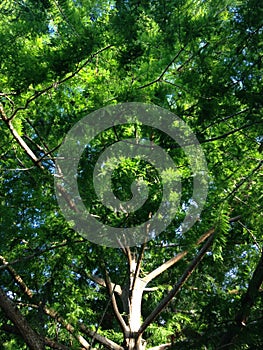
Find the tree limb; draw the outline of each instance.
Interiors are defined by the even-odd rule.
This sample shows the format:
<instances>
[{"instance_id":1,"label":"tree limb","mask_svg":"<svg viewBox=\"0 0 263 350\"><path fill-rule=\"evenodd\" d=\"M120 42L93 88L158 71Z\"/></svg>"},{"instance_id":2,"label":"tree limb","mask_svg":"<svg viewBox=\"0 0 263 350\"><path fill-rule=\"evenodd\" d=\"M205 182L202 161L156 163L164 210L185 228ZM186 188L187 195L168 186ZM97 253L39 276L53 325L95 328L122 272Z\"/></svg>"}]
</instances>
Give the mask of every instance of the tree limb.
<instances>
[{"instance_id":1,"label":"tree limb","mask_svg":"<svg viewBox=\"0 0 263 350\"><path fill-rule=\"evenodd\" d=\"M39 162L39 160L32 150L31 150L23 139L18 133L12 124L11 120L7 117L4 110L2 105L0 103L0 114L3 120L9 129L11 133L15 139L21 147L25 151L27 155L34 163L36 165L42 169L44 169L42 165Z\"/></svg>"},{"instance_id":2,"label":"tree limb","mask_svg":"<svg viewBox=\"0 0 263 350\"><path fill-rule=\"evenodd\" d=\"M42 307L42 309L45 313L55 319L60 323L79 341L81 345L85 347L85 349L90 349L90 346L86 340L81 336L77 334L76 333L73 326L68 323L53 310L48 308L45 306L43 307L44 306L40 304L35 306L36 308ZM19 285L22 290L25 294L31 298L33 297L33 293L26 285L23 280L11 266L7 266L7 270ZM17 327L23 337L24 337L24 333L20 331L19 327L15 323L10 317L8 317ZM3 257L0 257L3 262L7 263ZM12 302L14 306L15 306L15 302ZM1 304L0 302L0 306L1 308ZM33 306L31 305L31 307L35 307ZM43 338L42 341L43 343Z\"/></svg>"},{"instance_id":3,"label":"tree limb","mask_svg":"<svg viewBox=\"0 0 263 350\"><path fill-rule=\"evenodd\" d=\"M147 284L152 280L162 273L175 264L185 256L187 255L189 251L185 250L185 251L179 253L175 256L158 267L143 278L141 280ZM196 241L195 246L197 246L202 243L215 232L215 228L212 228L205 233ZM237 221L241 218L241 216L237 216L229 219L229 223Z\"/></svg>"},{"instance_id":4,"label":"tree limb","mask_svg":"<svg viewBox=\"0 0 263 350\"><path fill-rule=\"evenodd\" d=\"M20 275L18 274L17 273L12 266L6 264L8 264L8 263L3 256L0 256L0 259L4 265L7 265L6 269L12 277L15 282L18 283L19 286L23 293L24 293L30 298L32 298L33 294L32 292L27 286Z\"/></svg>"},{"instance_id":5,"label":"tree limb","mask_svg":"<svg viewBox=\"0 0 263 350\"><path fill-rule=\"evenodd\" d=\"M136 263L136 268L134 277L132 286L132 290L134 290L135 284L137 280L138 279L140 274L142 261L143 259L144 253L146 246L146 242L144 242L141 246L140 254L139 255L138 259Z\"/></svg>"},{"instance_id":6,"label":"tree limb","mask_svg":"<svg viewBox=\"0 0 263 350\"><path fill-rule=\"evenodd\" d=\"M118 344L103 336L98 334L97 332L89 330L85 325L81 324L80 326L80 330L87 335L93 338L97 341L105 346L106 346L107 349L118 350L124 350L123 347L119 346Z\"/></svg>"},{"instance_id":7,"label":"tree limb","mask_svg":"<svg viewBox=\"0 0 263 350\"><path fill-rule=\"evenodd\" d=\"M179 253L175 256L158 267L147 275L142 280L147 284L152 280L165 271L169 268L171 267L188 254L188 252L187 250L180 253ZM199 238L195 245L198 245L205 241L206 239L214 233L214 228L212 228L204 234Z\"/></svg>"},{"instance_id":8,"label":"tree limb","mask_svg":"<svg viewBox=\"0 0 263 350\"><path fill-rule=\"evenodd\" d=\"M230 349L229 344L233 344L235 338L239 333L242 328L246 326L246 323L252 308L260 294L260 288L263 282L263 250L260 259L257 265L249 284L247 291L241 299L241 303L240 308L235 317L235 325L229 328L225 335L223 337L220 345L217 349Z\"/></svg>"},{"instance_id":9,"label":"tree limb","mask_svg":"<svg viewBox=\"0 0 263 350\"><path fill-rule=\"evenodd\" d=\"M168 343L164 344L160 344L162 345L152 347L147 350L165 350L170 348L172 344L171 343Z\"/></svg>"},{"instance_id":10,"label":"tree limb","mask_svg":"<svg viewBox=\"0 0 263 350\"><path fill-rule=\"evenodd\" d=\"M142 89L152 85L156 83L161 81L163 77L170 67L180 55L185 49L185 47L182 47L177 53L174 57L167 65L159 76L154 80L139 87L138 88L138 89Z\"/></svg>"},{"instance_id":11,"label":"tree limb","mask_svg":"<svg viewBox=\"0 0 263 350\"><path fill-rule=\"evenodd\" d=\"M107 287L108 287L109 294L111 298L113 308L115 316L119 323L124 334L128 332L128 328L124 320L119 311L114 293L114 289L112 288L112 284L109 277L107 270L105 274L106 278L105 279Z\"/></svg>"},{"instance_id":12,"label":"tree limb","mask_svg":"<svg viewBox=\"0 0 263 350\"><path fill-rule=\"evenodd\" d=\"M187 268L179 280L174 286L172 290L170 291L166 297L161 300L161 301L148 317L145 320L141 326L138 333L142 334L146 329L153 321L163 310L171 301L177 294L182 287L188 279L194 270L198 265L212 244L214 236L214 232L212 235L210 235L207 241L193 260Z\"/></svg>"},{"instance_id":13,"label":"tree limb","mask_svg":"<svg viewBox=\"0 0 263 350\"><path fill-rule=\"evenodd\" d=\"M16 327L26 343L31 350L43 350L45 349L43 341L39 335L33 330L27 321L22 315L16 307L15 303L10 299L6 295L0 287L0 308L2 309L6 316Z\"/></svg>"},{"instance_id":14,"label":"tree limb","mask_svg":"<svg viewBox=\"0 0 263 350\"><path fill-rule=\"evenodd\" d=\"M91 275L87 274L87 277L94 282L103 287L107 287L107 285L104 279L99 277L95 275ZM112 291L114 287L114 292L115 292L119 295L123 294L122 293L122 289L120 285L117 285L111 282L111 285Z\"/></svg>"},{"instance_id":15,"label":"tree limb","mask_svg":"<svg viewBox=\"0 0 263 350\"><path fill-rule=\"evenodd\" d=\"M23 262L34 258L38 256L42 255L47 252L54 250L54 249L58 249L62 247L67 246L69 242L68 241L64 241L61 243L56 245L40 250L36 250L36 252L27 256L22 257L9 262L6 261L6 263L2 265L0 265L0 271L3 270L7 269L8 266L18 264ZM86 241L83 239L79 240L76 240L71 243L77 244L75 243L82 243Z\"/></svg>"},{"instance_id":16,"label":"tree limb","mask_svg":"<svg viewBox=\"0 0 263 350\"><path fill-rule=\"evenodd\" d=\"M45 306L43 308L44 313L54 319L62 325L68 332L74 336L85 349L90 350L90 345L86 340L85 338L78 334L77 333L72 325L67 322L60 316L59 316L57 312Z\"/></svg>"},{"instance_id":17,"label":"tree limb","mask_svg":"<svg viewBox=\"0 0 263 350\"><path fill-rule=\"evenodd\" d=\"M70 350L70 348L53 340L46 337L40 337L45 345L53 349L60 350ZM5 332L11 333L16 335L22 337L22 336L18 330L17 329L17 328L8 324L5 324L1 326L1 330L2 330Z\"/></svg>"},{"instance_id":18,"label":"tree limb","mask_svg":"<svg viewBox=\"0 0 263 350\"><path fill-rule=\"evenodd\" d=\"M19 107L15 109L10 118L7 119L11 121L14 118L18 111L28 109L26 108L30 105L29 104L42 95L54 88L69 80L78 74L86 65L92 61L92 59L102 52L112 47L114 45L107 45L107 46L99 50L93 54L80 66L73 72L64 78L58 81L53 83L44 89L42 90L37 92L28 99L27 100L24 106Z\"/></svg>"}]
</instances>

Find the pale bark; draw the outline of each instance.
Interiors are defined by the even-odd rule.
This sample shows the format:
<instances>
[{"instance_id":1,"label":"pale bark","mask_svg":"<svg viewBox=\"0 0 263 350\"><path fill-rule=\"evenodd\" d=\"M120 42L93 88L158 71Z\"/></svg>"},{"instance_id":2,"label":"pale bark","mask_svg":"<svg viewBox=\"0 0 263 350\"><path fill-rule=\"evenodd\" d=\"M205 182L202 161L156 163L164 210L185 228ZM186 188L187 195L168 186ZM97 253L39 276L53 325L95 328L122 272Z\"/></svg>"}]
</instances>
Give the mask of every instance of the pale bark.
<instances>
[{"instance_id":1,"label":"pale bark","mask_svg":"<svg viewBox=\"0 0 263 350\"><path fill-rule=\"evenodd\" d=\"M80 326L80 330L85 334L93 338L97 341L103 345L108 349L115 350L124 350L124 348L116 343L105 337L101 335L96 332L90 330L85 326L82 323Z\"/></svg>"},{"instance_id":2,"label":"pale bark","mask_svg":"<svg viewBox=\"0 0 263 350\"><path fill-rule=\"evenodd\" d=\"M171 267L188 254L187 250L184 251L179 253L175 256L169 260L165 262L154 270L152 271L146 276L143 279L146 283L147 284L159 275ZM197 246L201 244L215 232L215 228L211 228L198 239L195 244ZM229 223L234 222L239 220L241 216L237 216L229 219Z\"/></svg>"},{"instance_id":3,"label":"pale bark","mask_svg":"<svg viewBox=\"0 0 263 350\"><path fill-rule=\"evenodd\" d=\"M18 133L14 127L10 119L7 117L1 104L0 105L0 114L2 118L3 121L5 122L14 138L29 157L34 163L35 164L41 168L44 169L40 163L39 165L39 160L32 150L30 149L23 139Z\"/></svg>"},{"instance_id":4,"label":"pale bark","mask_svg":"<svg viewBox=\"0 0 263 350\"><path fill-rule=\"evenodd\" d=\"M146 350L164 350L169 349L172 344L171 343L168 343L164 344L160 344L162 345L152 347Z\"/></svg>"},{"instance_id":5,"label":"pale bark","mask_svg":"<svg viewBox=\"0 0 263 350\"><path fill-rule=\"evenodd\" d=\"M89 275L88 273L87 277L94 282L103 287L107 287L107 285L104 279L99 277L95 275ZM115 292L119 295L123 294L122 293L122 289L121 286L113 283L111 283L111 288L114 289L114 293Z\"/></svg>"},{"instance_id":6,"label":"pale bark","mask_svg":"<svg viewBox=\"0 0 263 350\"><path fill-rule=\"evenodd\" d=\"M20 275L17 274L15 270L12 266L8 265L8 263L4 257L2 256L0 256L0 260L2 261L3 265L6 265L6 269L12 277L14 281L18 284L23 293L24 293L30 298L32 298L33 294L32 292L27 286L23 280Z\"/></svg>"},{"instance_id":7,"label":"pale bark","mask_svg":"<svg viewBox=\"0 0 263 350\"><path fill-rule=\"evenodd\" d=\"M192 273L204 256L210 247L213 241L214 235L215 234L211 235L207 241L193 260L188 267L179 280L174 286L173 288L168 294L158 305L152 312L145 320L139 330L139 334L143 334L143 333L146 329L163 310L170 302L176 295L188 279Z\"/></svg>"},{"instance_id":8,"label":"pale bark","mask_svg":"<svg viewBox=\"0 0 263 350\"><path fill-rule=\"evenodd\" d=\"M57 312L44 306L43 309L44 312L51 317L61 324L67 331L75 337L84 348L88 350L90 349L90 345L83 336L79 335L76 331L74 327L69 323L64 320Z\"/></svg>"}]
</instances>

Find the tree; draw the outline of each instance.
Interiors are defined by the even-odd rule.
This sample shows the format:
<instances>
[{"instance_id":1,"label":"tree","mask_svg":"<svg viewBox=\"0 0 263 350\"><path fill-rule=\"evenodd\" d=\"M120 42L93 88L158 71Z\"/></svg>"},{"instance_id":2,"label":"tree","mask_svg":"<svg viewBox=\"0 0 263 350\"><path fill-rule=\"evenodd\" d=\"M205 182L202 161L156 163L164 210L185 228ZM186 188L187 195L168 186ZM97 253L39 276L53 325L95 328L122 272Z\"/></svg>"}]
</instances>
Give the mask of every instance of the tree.
<instances>
[{"instance_id":1,"label":"tree","mask_svg":"<svg viewBox=\"0 0 263 350\"><path fill-rule=\"evenodd\" d=\"M254 0L234 1L126 1L46 0L14 2L7 0L0 4L1 50L0 92L1 138L0 143L1 175L0 191L1 205L1 233L0 335L3 349L88 349L97 348L120 349L236 349L262 349L262 205L262 53L263 7ZM131 199L131 185L135 178L144 178L151 197L136 215L120 216L105 209L94 196L91 173L102 151L119 139L143 138L164 149L174 159L182 180L181 204L171 224L158 237L137 246L113 248L97 245L80 236L64 218L57 203L54 183L56 159L59 147L68 131L86 115L108 105L134 101L157 105L174 113L189 125L201 144L207 160L209 175L209 190L204 209L197 223L185 233L179 232L192 198L193 175L186 156L168 135L154 128L132 123L105 131L87 146L80 162L79 185L87 190L81 194L86 205L93 205L93 214L112 225L135 225L157 210L161 200L163 187L174 175L168 173L162 179L151 164L133 159L122 162L112 176L114 193L123 200ZM58 191L70 201L68 190L62 186ZM178 201L175 193L171 193L170 205Z\"/></svg>"}]
</instances>

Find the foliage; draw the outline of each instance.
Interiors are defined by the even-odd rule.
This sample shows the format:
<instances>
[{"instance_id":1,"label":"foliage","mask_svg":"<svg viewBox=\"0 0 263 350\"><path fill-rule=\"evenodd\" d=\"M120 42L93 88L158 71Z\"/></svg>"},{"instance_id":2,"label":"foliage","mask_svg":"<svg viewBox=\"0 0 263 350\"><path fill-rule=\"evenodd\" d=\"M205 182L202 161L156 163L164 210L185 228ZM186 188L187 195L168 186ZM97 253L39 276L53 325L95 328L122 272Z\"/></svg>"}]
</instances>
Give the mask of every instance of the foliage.
<instances>
[{"instance_id":1,"label":"foliage","mask_svg":"<svg viewBox=\"0 0 263 350\"><path fill-rule=\"evenodd\" d=\"M72 126L84 116L104 106L130 101L151 103L172 111L188 124L197 136L206 156L209 172L209 191L205 207L198 222L184 235L178 230L192 195L192 174L184 154L166 134L152 128L131 124L106 131L94 139L82 156L78 179L85 202L102 221L116 225L136 225L158 208L163 187L172 177L171 172L160 176L149 163L133 159L124 160L113 173L113 193L127 201L131 196L131 185L135 179L143 179L150 196L143 208L128 218L106 210L95 196L92 181L92 171L101 152L117 140L138 137L147 138L166 150L178 167L183 189L177 214L168 229L144 247L131 247L131 254L138 259L144 248L140 279L181 252L189 253L150 282L143 296L141 317L144 321L178 281L200 249L196 243L203 234L214 228L215 236L211 247L180 292L152 322L143 334L148 347L169 343L173 349L236 349L261 349L263 344L262 333L262 292L260 278L256 282L253 274L259 266L262 252L262 123L262 53L263 5L255 0L229 1L172 0L168 1L41 0L3 1L0 5L0 101L1 105L0 174L0 256L1 289L16 306L32 328L40 337L51 340L65 349L79 349L84 346L79 339L80 334L94 347L105 346L93 335L84 331L81 325L123 346L123 333L115 314L109 291L101 282L108 274L112 282L123 286L129 279L129 262L122 250L97 246L78 235L65 220L58 208L54 187L54 161L59 146ZM0 313L0 339L3 349L26 349L25 341L13 324L4 311ZM238 324L237 315L248 305L245 297L249 286L258 285L248 314ZM123 318L127 316L117 294L117 303ZM171 192L171 206L179 199ZM36 159L27 152L29 148ZM68 323L75 331L69 331Z\"/></svg>"}]
</instances>

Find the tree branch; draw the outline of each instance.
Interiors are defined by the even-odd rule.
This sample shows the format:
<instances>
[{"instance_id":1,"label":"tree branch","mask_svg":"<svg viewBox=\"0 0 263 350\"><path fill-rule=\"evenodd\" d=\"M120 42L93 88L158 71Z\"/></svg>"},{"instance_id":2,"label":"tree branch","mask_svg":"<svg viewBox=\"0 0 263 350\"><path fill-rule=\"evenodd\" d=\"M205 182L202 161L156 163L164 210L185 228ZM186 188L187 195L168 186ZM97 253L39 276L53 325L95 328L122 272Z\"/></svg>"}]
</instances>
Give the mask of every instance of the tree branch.
<instances>
[{"instance_id":1,"label":"tree branch","mask_svg":"<svg viewBox=\"0 0 263 350\"><path fill-rule=\"evenodd\" d=\"M101 278L95 275L91 275L87 274L87 277L91 280L98 284L99 285L103 287L107 287L107 285L104 279ZM117 285L111 282L111 285L112 291L114 287L114 292L115 292L119 295L123 294L122 293L122 289L120 285Z\"/></svg>"},{"instance_id":2,"label":"tree branch","mask_svg":"<svg viewBox=\"0 0 263 350\"><path fill-rule=\"evenodd\" d=\"M79 324L79 330L90 337L94 338L94 339L107 347L107 348L117 350L123 350L123 348L117 344L106 337L98 334L98 333L87 328L84 324L80 323ZM49 316L53 319L60 323L63 327L69 331L69 333L73 334L74 337L76 337L76 333L73 327L73 326L68 323L54 310L45 306L46 307L42 308L45 314ZM36 309L39 309L40 305L36 304L27 304L18 302L17 304L24 307L28 307ZM92 350L93 349L90 344L90 350ZM45 342L47 338L43 338Z\"/></svg>"},{"instance_id":3,"label":"tree branch","mask_svg":"<svg viewBox=\"0 0 263 350\"><path fill-rule=\"evenodd\" d=\"M8 263L3 256L0 256L0 259L4 265L8 265L6 267L7 270L14 280L19 286L23 293L24 293L30 298L32 298L33 294L32 292L27 286L23 280L20 275L18 275L14 268L9 265L6 264L9 264Z\"/></svg>"},{"instance_id":4,"label":"tree branch","mask_svg":"<svg viewBox=\"0 0 263 350\"><path fill-rule=\"evenodd\" d=\"M200 142L201 144L211 142L216 141L220 139L226 138L228 136L240 131L244 129L246 129L257 124L263 124L263 122L261 121L257 121L249 124L246 124L238 128L237 128L218 136L210 138L211 139L201 140Z\"/></svg>"},{"instance_id":5,"label":"tree branch","mask_svg":"<svg viewBox=\"0 0 263 350\"><path fill-rule=\"evenodd\" d=\"M196 243L197 246L208 238L207 241L193 260L177 283L169 293L158 305L153 311L146 319L140 327L139 334L142 334L145 330L151 323L163 310L168 304L176 295L188 279L192 273L204 256L205 254L212 244L215 233L215 228L212 228L209 230L200 237ZM153 274L150 273L146 278L152 277L150 280L154 278L161 273L171 266L185 255L186 255L187 251L183 251L185 252L180 253L173 258L168 261L152 272ZM229 223L238 221L241 216L239 215L229 219Z\"/></svg>"},{"instance_id":6,"label":"tree branch","mask_svg":"<svg viewBox=\"0 0 263 350\"><path fill-rule=\"evenodd\" d=\"M41 306L44 312L48 315L54 318L66 328L80 343L81 345L85 347L85 349L90 349L90 346L84 338L76 333L73 327L68 323L66 323L62 317L58 316L58 314L53 310L41 305L37 305L34 307L39 307ZM11 275L19 285L20 287L26 295L32 298L33 294L32 292L26 285L22 279L11 266L7 266L7 269ZM7 263L3 257L0 257L0 258L5 264ZM10 317L9 319L14 323L12 319ZM17 327L19 331L21 330ZM13 304L15 305L14 301Z\"/></svg>"},{"instance_id":7,"label":"tree branch","mask_svg":"<svg viewBox=\"0 0 263 350\"><path fill-rule=\"evenodd\" d=\"M193 260L188 267L179 280L174 286L172 290L168 293L168 295L164 298L162 300L149 316L146 319L141 326L138 333L142 334L146 329L153 321L163 310L177 294L182 287L188 279L194 270L198 265L212 244L214 236L214 232L212 235L210 235L207 241Z\"/></svg>"},{"instance_id":8,"label":"tree branch","mask_svg":"<svg viewBox=\"0 0 263 350\"><path fill-rule=\"evenodd\" d=\"M152 85L156 83L161 81L163 77L170 67L180 55L185 49L184 47L180 49L175 56L167 65L160 75L154 80L139 87L138 88L138 89L142 89Z\"/></svg>"},{"instance_id":9,"label":"tree branch","mask_svg":"<svg viewBox=\"0 0 263 350\"><path fill-rule=\"evenodd\" d=\"M0 287L0 307L4 312L6 316L16 327L26 343L31 350L43 350L45 349L43 341L39 335L33 330L27 321L22 315L16 307L15 303L5 295L5 294Z\"/></svg>"},{"instance_id":10,"label":"tree branch","mask_svg":"<svg viewBox=\"0 0 263 350\"><path fill-rule=\"evenodd\" d=\"M263 164L263 160L262 159L254 169L253 167L253 170L237 184L234 188L224 199L224 201L226 200L238 191L238 190L249 178L261 168Z\"/></svg>"},{"instance_id":11,"label":"tree branch","mask_svg":"<svg viewBox=\"0 0 263 350\"><path fill-rule=\"evenodd\" d=\"M28 109L26 108L30 105L29 104L42 95L54 88L69 80L78 74L86 65L92 61L92 59L102 52L112 47L114 45L107 45L107 46L99 50L93 54L92 54L90 58L86 60L83 64L74 71L64 78L58 81L53 83L46 88L42 90L37 92L29 98L26 102L24 106L19 107L16 109L14 111L9 119L7 119L11 121L14 118L18 111Z\"/></svg>"},{"instance_id":12,"label":"tree branch","mask_svg":"<svg viewBox=\"0 0 263 350\"><path fill-rule=\"evenodd\" d=\"M78 334L77 333L74 328L71 324L66 322L61 316L59 316L57 312L44 306L43 309L44 313L54 319L62 325L68 332L74 336L74 338L78 340L79 342L85 349L90 350L90 345L86 340L85 338Z\"/></svg>"},{"instance_id":13,"label":"tree branch","mask_svg":"<svg viewBox=\"0 0 263 350\"><path fill-rule=\"evenodd\" d=\"M260 259L257 265L249 284L247 291L241 299L241 303L240 308L235 317L235 325L229 328L225 335L224 335L220 345L217 349L230 349L229 344L233 345L234 339L239 333L242 328L246 326L247 320L252 308L260 294L260 288L263 282L263 250Z\"/></svg>"},{"instance_id":14,"label":"tree branch","mask_svg":"<svg viewBox=\"0 0 263 350\"><path fill-rule=\"evenodd\" d=\"M140 253L138 259L136 263L136 267L134 275L132 282L131 288L132 294L135 289L135 286L140 274L142 261L143 259L144 252L146 247L146 242L142 244L141 247ZM142 282L142 279L141 280Z\"/></svg>"},{"instance_id":15,"label":"tree branch","mask_svg":"<svg viewBox=\"0 0 263 350\"><path fill-rule=\"evenodd\" d=\"M23 139L17 132L15 128L13 126L11 121L6 115L2 105L0 103L0 114L3 120L9 129L11 133L15 139L21 147L25 151L27 155L34 163L36 165L42 169L44 169L42 165L39 162L39 160L32 150L30 149Z\"/></svg>"},{"instance_id":16,"label":"tree branch","mask_svg":"<svg viewBox=\"0 0 263 350\"><path fill-rule=\"evenodd\" d=\"M188 252L189 251L185 250L164 263L144 277L142 280L147 284L152 280L165 271L169 268L171 267L188 254ZM199 238L195 244L196 245L198 245L205 241L206 239L214 233L214 228L213 228L209 230Z\"/></svg>"},{"instance_id":17,"label":"tree branch","mask_svg":"<svg viewBox=\"0 0 263 350\"><path fill-rule=\"evenodd\" d=\"M59 244L49 247L45 249L40 250L36 249L36 252L27 256L19 258L10 262L5 261L7 262L6 263L0 266L0 271L3 270L7 269L8 266L18 264L23 262L34 258L38 256L40 256L47 252L52 251L52 250L61 248L68 245L69 242L66 240ZM83 239L80 240L76 240L71 243L75 243L73 244L82 243L86 241Z\"/></svg>"},{"instance_id":18,"label":"tree branch","mask_svg":"<svg viewBox=\"0 0 263 350\"><path fill-rule=\"evenodd\" d=\"M70 350L70 348L53 340L46 337L40 337L45 345L53 349L60 350ZM21 333L17 330L17 328L8 324L5 324L1 326L1 330L2 330L5 332L11 333L16 335L22 337Z\"/></svg>"},{"instance_id":19,"label":"tree branch","mask_svg":"<svg viewBox=\"0 0 263 350\"><path fill-rule=\"evenodd\" d=\"M80 326L80 330L87 335L93 338L97 341L105 346L107 347L105 348L116 350L124 350L123 347L119 346L118 344L103 336L98 334L97 332L92 331L88 329L85 325L81 324Z\"/></svg>"},{"instance_id":20,"label":"tree branch","mask_svg":"<svg viewBox=\"0 0 263 350\"><path fill-rule=\"evenodd\" d=\"M167 343L165 344L160 344L162 345L152 347L147 350L163 350L170 349L170 348L172 344L171 343Z\"/></svg>"},{"instance_id":21,"label":"tree branch","mask_svg":"<svg viewBox=\"0 0 263 350\"><path fill-rule=\"evenodd\" d=\"M171 267L185 256L187 255L189 251L185 250L164 263L144 277L142 280L143 281L147 284L152 280L165 271L169 268ZM205 233L196 241L195 246L197 246L202 243L215 232L215 228L212 228ZM229 223L237 221L242 217L240 215L229 219Z\"/></svg>"},{"instance_id":22,"label":"tree branch","mask_svg":"<svg viewBox=\"0 0 263 350\"><path fill-rule=\"evenodd\" d=\"M111 298L113 308L115 316L119 323L124 334L125 333L128 331L128 328L124 320L119 311L114 293L114 289L112 288L112 284L109 277L107 270L105 274L106 278L106 284L108 288L109 294Z\"/></svg>"}]
</instances>

